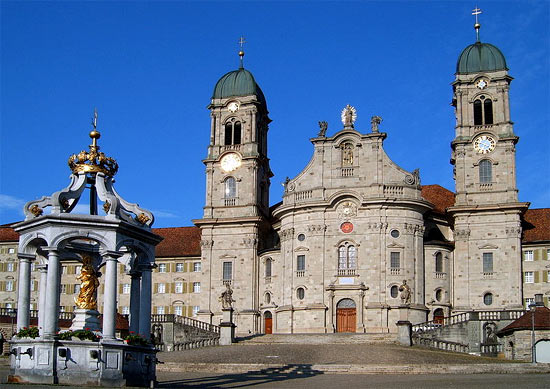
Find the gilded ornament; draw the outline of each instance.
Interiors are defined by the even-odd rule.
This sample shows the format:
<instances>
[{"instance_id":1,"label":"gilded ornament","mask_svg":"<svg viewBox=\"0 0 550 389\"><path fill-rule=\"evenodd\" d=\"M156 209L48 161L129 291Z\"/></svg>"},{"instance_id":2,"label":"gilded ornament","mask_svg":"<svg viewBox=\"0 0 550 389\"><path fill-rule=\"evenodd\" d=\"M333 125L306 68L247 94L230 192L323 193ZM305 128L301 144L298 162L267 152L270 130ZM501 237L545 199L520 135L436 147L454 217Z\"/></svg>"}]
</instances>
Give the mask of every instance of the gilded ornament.
<instances>
[{"instance_id":1,"label":"gilded ornament","mask_svg":"<svg viewBox=\"0 0 550 389\"><path fill-rule=\"evenodd\" d=\"M111 204L107 199L103 205L103 210L106 212L104 213L108 213L110 209L111 205Z\"/></svg>"},{"instance_id":2,"label":"gilded ornament","mask_svg":"<svg viewBox=\"0 0 550 389\"><path fill-rule=\"evenodd\" d=\"M30 208L30 212L36 217L41 216L43 213L43 209L41 208L36 204Z\"/></svg>"},{"instance_id":3,"label":"gilded ornament","mask_svg":"<svg viewBox=\"0 0 550 389\"><path fill-rule=\"evenodd\" d=\"M151 219L144 213L140 213L140 215L136 217L136 219L140 224L144 224Z\"/></svg>"},{"instance_id":4,"label":"gilded ornament","mask_svg":"<svg viewBox=\"0 0 550 389\"><path fill-rule=\"evenodd\" d=\"M93 310L97 309L97 289L100 285L97 274L92 265L92 257L87 254L82 254L82 267L80 275L77 278L81 283L80 291L78 296L74 300L77 307L83 309L88 309Z\"/></svg>"}]
</instances>

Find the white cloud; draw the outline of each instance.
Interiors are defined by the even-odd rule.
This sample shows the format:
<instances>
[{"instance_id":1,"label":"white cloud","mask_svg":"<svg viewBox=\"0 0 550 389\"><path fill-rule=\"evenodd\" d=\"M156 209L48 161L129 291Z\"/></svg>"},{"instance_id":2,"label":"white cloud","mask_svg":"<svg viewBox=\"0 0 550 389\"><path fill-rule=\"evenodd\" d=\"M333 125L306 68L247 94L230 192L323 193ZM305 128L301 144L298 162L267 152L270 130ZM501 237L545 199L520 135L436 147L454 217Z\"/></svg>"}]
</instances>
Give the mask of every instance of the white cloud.
<instances>
[{"instance_id":1,"label":"white cloud","mask_svg":"<svg viewBox=\"0 0 550 389\"><path fill-rule=\"evenodd\" d=\"M0 194L0 209L16 209L21 210L24 205L25 205L26 201L15 197L10 195Z\"/></svg>"},{"instance_id":2,"label":"white cloud","mask_svg":"<svg viewBox=\"0 0 550 389\"><path fill-rule=\"evenodd\" d=\"M176 214L170 212L162 211L151 211L155 217L156 218L177 218L180 217Z\"/></svg>"}]
</instances>

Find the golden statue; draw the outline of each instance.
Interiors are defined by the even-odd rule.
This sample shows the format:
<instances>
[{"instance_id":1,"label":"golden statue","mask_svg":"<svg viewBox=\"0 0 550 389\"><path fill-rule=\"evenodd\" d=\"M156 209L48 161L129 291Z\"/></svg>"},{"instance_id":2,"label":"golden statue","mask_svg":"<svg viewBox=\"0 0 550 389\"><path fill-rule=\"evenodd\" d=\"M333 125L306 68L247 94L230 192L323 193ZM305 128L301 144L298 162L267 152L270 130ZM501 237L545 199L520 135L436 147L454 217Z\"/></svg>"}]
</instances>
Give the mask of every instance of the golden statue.
<instances>
[{"instance_id":1,"label":"golden statue","mask_svg":"<svg viewBox=\"0 0 550 389\"><path fill-rule=\"evenodd\" d=\"M81 283L79 295L74 299L77 307L83 309L90 309L94 310L97 309L97 289L100 283L92 264L92 257L87 254L82 254L83 263L80 274L77 278Z\"/></svg>"}]
</instances>

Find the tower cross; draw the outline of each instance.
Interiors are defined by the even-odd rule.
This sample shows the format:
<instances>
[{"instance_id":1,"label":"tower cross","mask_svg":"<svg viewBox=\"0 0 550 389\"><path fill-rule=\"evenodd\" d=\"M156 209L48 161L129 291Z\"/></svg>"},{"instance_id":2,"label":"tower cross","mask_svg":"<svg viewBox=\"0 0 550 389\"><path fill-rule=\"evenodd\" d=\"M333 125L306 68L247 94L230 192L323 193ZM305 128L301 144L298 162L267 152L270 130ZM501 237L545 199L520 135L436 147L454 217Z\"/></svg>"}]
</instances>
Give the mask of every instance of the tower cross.
<instances>
[{"instance_id":1,"label":"tower cross","mask_svg":"<svg viewBox=\"0 0 550 389\"><path fill-rule=\"evenodd\" d=\"M240 58L240 68L243 68L243 58L245 53L244 52L244 45L246 42L244 36L241 36L238 42L240 46L239 56Z\"/></svg>"},{"instance_id":2,"label":"tower cross","mask_svg":"<svg viewBox=\"0 0 550 389\"><path fill-rule=\"evenodd\" d=\"M478 43L479 41L479 33L480 25L478 19L478 15L482 13L481 9L476 6L472 11L472 15L475 15L475 23L474 27L476 31L476 36Z\"/></svg>"},{"instance_id":3,"label":"tower cross","mask_svg":"<svg viewBox=\"0 0 550 389\"><path fill-rule=\"evenodd\" d=\"M94 108L94 114L92 119L92 123L91 123L95 131L97 128L97 119L98 117L97 108Z\"/></svg>"}]
</instances>

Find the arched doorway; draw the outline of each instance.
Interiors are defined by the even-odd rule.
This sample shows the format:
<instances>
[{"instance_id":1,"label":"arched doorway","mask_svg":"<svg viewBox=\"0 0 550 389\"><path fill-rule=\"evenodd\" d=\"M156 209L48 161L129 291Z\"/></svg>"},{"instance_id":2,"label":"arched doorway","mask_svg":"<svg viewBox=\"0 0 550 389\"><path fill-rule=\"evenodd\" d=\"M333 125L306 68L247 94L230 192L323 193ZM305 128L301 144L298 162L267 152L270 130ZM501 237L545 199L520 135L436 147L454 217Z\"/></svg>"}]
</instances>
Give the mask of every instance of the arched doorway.
<instances>
[{"instance_id":1,"label":"arched doorway","mask_svg":"<svg viewBox=\"0 0 550 389\"><path fill-rule=\"evenodd\" d=\"M339 301L337 305L336 314L336 332L356 332L356 307L355 303L352 299L346 298Z\"/></svg>"},{"instance_id":2,"label":"arched doorway","mask_svg":"<svg viewBox=\"0 0 550 389\"><path fill-rule=\"evenodd\" d=\"M444 323L444 312L442 308L438 308L434 310L433 315L433 320L434 324L438 324L443 325Z\"/></svg>"},{"instance_id":3,"label":"arched doorway","mask_svg":"<svg viewBox=\"0 0 550 389\"><path fill-rule=\"evenodd\" d=\"M264 324L265 334L272 334L272 314L270 311L266 311L264 314Z\"/></svg>"},{"instance_id":4,"label":"arched doorway","mask_svg":"<svg viewBox=\"0 0 550 389\"><path fill-rule=\"evenodd\" d=\"M535 344L535 348L536 362L541 363L550 363L550 340L540 340Z\"/></svg>"}]
</instances>

